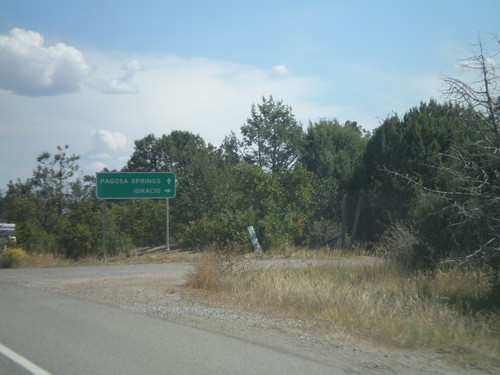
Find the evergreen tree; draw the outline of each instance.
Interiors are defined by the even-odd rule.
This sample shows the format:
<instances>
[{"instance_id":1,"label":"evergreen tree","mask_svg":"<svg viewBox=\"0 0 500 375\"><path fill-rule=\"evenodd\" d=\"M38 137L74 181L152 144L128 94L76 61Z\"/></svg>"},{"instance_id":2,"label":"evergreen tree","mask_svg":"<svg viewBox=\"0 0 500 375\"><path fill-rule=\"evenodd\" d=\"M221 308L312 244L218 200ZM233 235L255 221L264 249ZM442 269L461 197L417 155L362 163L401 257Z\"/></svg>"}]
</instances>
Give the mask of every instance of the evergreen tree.
<instances>
[{"instance_id":1,"label":"evergreen tree","mask_svg":"<svg viewBox=\"0 0 500 375\"><path fill-rule=\"evenodd\" d=\"M286 105L281 101L275 101L271 95L268 99L262 96L262 103L256 105L252 105L251 112L251 116L241 128L246 161L257 165L265 170L273 173L292 168L295 164L300 156L303 138L303 132L301 124L297 121L292 113L292 108Z\"/></svg>"},{"instance_id":2,"label":"evergreen tree","mask_svg":"<svg viewBox=\"0 0 500 375\"><path fill-rule=\"evenodd\" d=\"M411 209L416 204L418 195L423 185L430 189L436 189L451 182L443 176L436 167L443 162L442 155L451 150L455 145L465 143L474 135L464 127L463 119L467 114L467 110L459 106L450 104L438 104L434 99L428 103L423 103L407 112L401 120L398 116L389 117L374 133L368 142L363 159L363 167L358 170L355 180L358 190L363 190L366 197L362 231L366 239L374 239L381 234L396 220L406 220Z\"/></svg>"}]
</instances>

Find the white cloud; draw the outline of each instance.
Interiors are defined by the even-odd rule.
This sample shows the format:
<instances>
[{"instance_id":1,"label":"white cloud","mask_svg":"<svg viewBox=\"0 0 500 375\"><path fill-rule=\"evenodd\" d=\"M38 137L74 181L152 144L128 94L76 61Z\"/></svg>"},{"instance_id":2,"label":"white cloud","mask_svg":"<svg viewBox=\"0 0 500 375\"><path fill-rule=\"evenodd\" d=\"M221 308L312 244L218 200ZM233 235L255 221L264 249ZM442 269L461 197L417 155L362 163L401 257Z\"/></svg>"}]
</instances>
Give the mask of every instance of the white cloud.
<instances>
[{"instance_id":1,"label":"white cloud","mask_svg":"<svg viewBox=\"0 0 500 375\"><path fill-rule=\"evenodd\" d=\"M105 150L109 150L115 152L119 150L124 148L127 144L127 140L126 136L118 132L112 132L107 130L101 129L91 131L92 142L93 146L93 150L98 150L100 151Z\"/></svg>"},{"instance_id":2,"label":"white cloud","mask_svg":"<svg viewBox=\"0 0 500 375\"><path fill-rule=\"evenodd\" d=\"M214 144L219 145L223 138L232 131L238 132L241 126L250 114L251 105L261 101L261 97L270 95L292 106L295 115L301 120L312 112L318 112L318 107L312 104L312 99L323 92L323 83L314 78L288 75L276 81L268 71L248 66L221 61L199 58L182 58L175 56L167 56L159 58L144 58L144 63L148 68L137 77L137 83L142 87L139 97L126 99L131 104L125 108L130 114L125 121L134 122L142 132L145 125L157 134L169 133L172 129L188 129ZM333 116L332 109L322 106L322 116Z\"/></svg>"},{"instance_id":3,"label":"white cloud","mask_svg":"<svg viewBox=\"0 0 500 375\"><path fill-rule=\"evenodd\" d=\"M123 66L122 68L125 72L126 73L125 77L131 77L137 72L144 70L144 66L140 61L136 59L132 59Z\"/></svg>"},{"instance_id":4,"label":"white cloud","mask_svg":"<svg viewBox=\"0 0 500 375\"><path fill-rule=\"evenodd\" d=\"M47 46L41 33L15 28L6 35L0 35L0 87L19 95L28 96L51 96L80 91L80 87L84 85L101 93L112 94L135 94L139 93L139 87L133 80L136 73L144 70L144 66L138 59L133 59L123 64L118 74L112 74L106 71L101 73L102 67L96 66L92 68L88 65L82 52L75 48L59 42L53 46Z\"/></svg>"},{"instance_id":5,"label":"white cloud","mask_svg":"<svg viewBox=\"0 0 500 375\"><path fill-rule=\"evenodd\" d=\"M112 170L115 169L119 170L123 167L129 155L126 154L130 151L126 149L128 142L126 136L119 132L114 132L103 129L99 129L90 131L91 143L91 149L83 153L80 160L85 174L92 174L101 171L105 168Z\"/></svg>"},{"instance_id":6,"label":"white cloud","mask_svg":"<svg viewBox=\"0 0 500 375\"><path fill-rule=\"evenodd\" d=\"M121 75L117 77L109 77L88 79L87 86L95 89L99 92L107 94L139 94L139 87L133 80L135 74L145 69L143 64L138 59L133 59L122 65L121 71Z\"/></svg>"},{"instance_id":7,"label":"white cloud","mask_svg":"<svg viewBox=\"0 0 500 375\"><path fill-rule=\"evenodd\" d=\"M111 170L108 165L100 161L95 161L88 165L86 173L89 174L94 174L98 172L100 172L107 168Z\"/></svg>"},{"instance_id":8,"label":"white cloud","mask_svg":"<svg viewBox=\"0 0 500 375\"><path fill-rule=\"evenodd\" d=\"M272 67L272 70L275 74L280 75L284 75L288 74L288 70L286 66L282 64L278 65L276 65Z\"/></svg>"},{"instance_id":9,"label":"white cloud","mask_svg":"<svg viewBox=\"0 0 500 375\"><path fill-rule=\"evenodd\" d=\"M326 105L313 104L312 100L323 92L324 84L314 78L289 74L275 80L271 71L224 61L199 58L183 58L175 56L137 56L133 58L86 51L86 58L94 68L92 76L104 79L108 76L120 77L124 81L133 77L134 84L142 90L136 95L104 95L93 88L85 86L75 95L59 95L36 97L15 95L0 89L0 123L9 124L0 138L0 190L10 179L27 178L35 164L35 157L42 151L53 151L57 145L69 145L71 150L81 156L79 163L83 174L92 174L105 168L121 170L133 152L133 142L152 133L158 136L169 134L174 130L183 130L198 134L206 141L216 146L220 145L223 139L233 131L239 134L240 127L249 116L252 103L259 103L262 96L272 96L292 106L295 116L305 124L310 119L335 116L336 108Z\"/></svg>"},{"instance_id":10,"label":"white cloud","mask_svg":"<svg viewBox=\"0 0 500 375\"><path fill-rule=\"evenodd\" d=\"M81 83L90 72L90 68L86 63L81 52L75 48L58 42L55 46L45 46L43 37L39 33L18 28L14 28L6 35L0 35L0 87L20 95L31 96L46 96L78 91Z\"/></svg>"}]
</instances>

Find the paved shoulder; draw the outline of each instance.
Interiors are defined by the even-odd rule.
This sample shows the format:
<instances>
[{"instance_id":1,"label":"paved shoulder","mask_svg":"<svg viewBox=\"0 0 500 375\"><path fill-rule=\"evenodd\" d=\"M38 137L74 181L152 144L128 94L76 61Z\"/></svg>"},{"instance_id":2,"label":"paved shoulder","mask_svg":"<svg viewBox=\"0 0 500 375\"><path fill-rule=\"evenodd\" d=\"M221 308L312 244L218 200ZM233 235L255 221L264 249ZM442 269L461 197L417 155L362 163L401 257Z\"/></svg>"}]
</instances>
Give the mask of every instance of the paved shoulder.
<instances>
[{"instance_id":1,"label":"paved shoulder","mask_svg":"<svg viewBox=\"0 0 500 375\"><path fill-rule=\"evenodd\" d=\"M0 342L52 374L135 374L139 373L158 374L172 373L180 374L346 374L344 370L234 338L135 313L103 304L89 302L10 282L2 282L0 290Z\"/></svg>"}]
</instances>

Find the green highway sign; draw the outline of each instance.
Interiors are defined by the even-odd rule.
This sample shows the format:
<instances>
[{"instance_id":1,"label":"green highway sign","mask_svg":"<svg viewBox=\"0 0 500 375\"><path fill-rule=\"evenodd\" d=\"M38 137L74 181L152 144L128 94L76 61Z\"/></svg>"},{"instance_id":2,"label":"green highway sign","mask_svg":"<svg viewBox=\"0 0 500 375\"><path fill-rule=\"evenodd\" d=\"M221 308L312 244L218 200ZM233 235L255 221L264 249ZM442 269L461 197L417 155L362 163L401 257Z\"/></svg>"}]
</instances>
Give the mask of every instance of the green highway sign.
<instances>
[{"instance_id":1,"label":"green highway sign","mask_svg":"<svg viewBox=\"0 0 500 375\"><path fill-rule=\"evenodd\" d=\"M176 195L176 181L175 174L170 172L102 172L96 174L97 178L97 184L96 195L98 199L159 199L174 198Z\"/></svg>"}]
</instances>

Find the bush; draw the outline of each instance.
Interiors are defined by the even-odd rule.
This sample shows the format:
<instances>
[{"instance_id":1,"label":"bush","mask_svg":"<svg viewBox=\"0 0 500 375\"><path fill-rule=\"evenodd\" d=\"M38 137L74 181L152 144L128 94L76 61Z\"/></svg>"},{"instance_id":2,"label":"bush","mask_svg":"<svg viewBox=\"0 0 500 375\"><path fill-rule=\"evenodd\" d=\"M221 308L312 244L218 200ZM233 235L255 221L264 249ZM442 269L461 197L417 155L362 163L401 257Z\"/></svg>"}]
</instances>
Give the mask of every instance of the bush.
<instances>
[{"instance_id":1,"label":"bush","mask_svg":"<svg viewBox=\"0 0 500 375\"><path fill-rule=\"evenodd\" d=\"M341 235L342 231L341 224L332 220L324 219L320 219L311 222L308 227L309 233L309 245L314 248L320 248L333 245L340 244L341 240Z\"/></svg>"},{"instance_id":2,"label":"bush","mask_svg":"<svg viewBox=\"0 0 500 375\"><path fill-rule=\"evenodd\" d=\"M26 258L28 256L24 250L20 248L12 248L5 250L0 256L0 268L9 268L19 266L22 260Z\"/></svg>"},{"instance_id":3,"label":"bush","mask_svg":"<svg viewBox=\"0 0 500 375\"><path fill-rule=\"evenodd\" d=\"M12 266L12 261L11 259L6 257L0 256L0 269L4 269L11 268Z\"/></svg>"},{"instance_id":4,"label":"bush","mask_svg":"<svg viewBox=\"0 0 500 375\"><path fill-rule=\"evenodd\" d=\"M397 221L389 227L379 241L377 245L377 252L394 263L398 270L406 273L425 269L429 269L433 267L432 257L427 247L420 243L412 228L409 224Z\"/></svg>"},{"instance_id":5,"label":"bush","mask_svg":"<svg viewBox=\"0 0 500 375\"><path fill-rule=\"evenodd\" d=\"M223 266L221 257L212 250L211 250L204 253L200 261L196 266L194 271L189 274L187 284L190 287L196 289L216 289L220 284L223 271Z\"/></svg>"}]
</instances>

